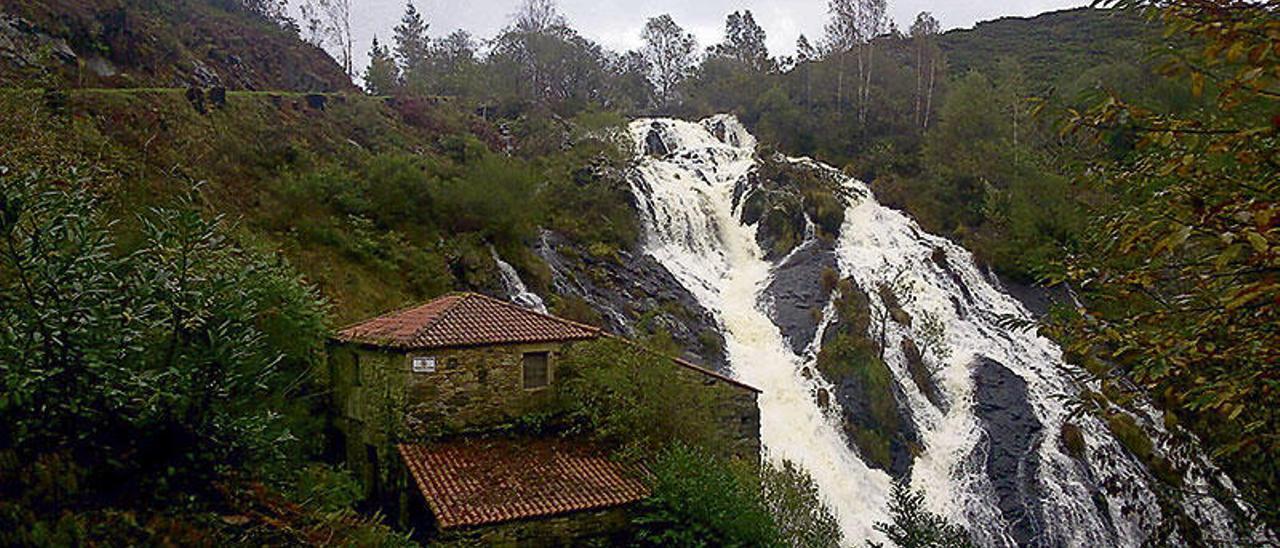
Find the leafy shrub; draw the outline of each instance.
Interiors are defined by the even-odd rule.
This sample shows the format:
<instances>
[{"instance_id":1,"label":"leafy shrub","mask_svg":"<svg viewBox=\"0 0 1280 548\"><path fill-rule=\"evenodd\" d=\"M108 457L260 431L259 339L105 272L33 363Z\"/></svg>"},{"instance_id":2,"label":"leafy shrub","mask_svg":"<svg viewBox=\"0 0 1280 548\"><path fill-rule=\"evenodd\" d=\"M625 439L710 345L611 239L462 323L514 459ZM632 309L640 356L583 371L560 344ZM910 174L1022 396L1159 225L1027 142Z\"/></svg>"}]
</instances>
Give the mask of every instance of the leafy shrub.
<instances>
[{"instance_id":1,"label":"leafy shrub","mask_svg":"<svg viewBox=\"0 0 1280 548\"><path fill-rule=\"evenodd\" d=\"M873 528L885 534L894 545L903 548L969 548L973 546L965 529L949 522L943 517L929 511L924 505L924 493L912 490L905 482L898 480L894 484L890 494L889 509L893 521L886 523L876 523ZM874 542L871 546L880 546Z\"/></svg>"},{"instance_id":2,"label":"leafy shrub","mask_svg":"<svg viewBox=\"0 0 1280 548\"><path fill-rule=\"evenodd\" d=\"M621 340L607 338L574 344L561 361L561 397L572 420L603 440L615 446L625 458L638 459L657 454L662 448L681 443L697 447L715 448L721 434L717 429L715 402L701 386L681 379L678 367L668 358L645 351Z\"/></svg>"},{"instance_id":3,"label":"leafy shrub","mask_svg":"<svg viewBox=\"0 0 1280 548\"><path fill-rule=\"evenodd\" d=\"M553 310L557 316L585 324L599 327L604 325L604 320L602 316L591 304L581 297L574 295L553 297Z\"/></svg>"},{"instance_id":4,"label":"leafy shrub","mask_svg":"<svg viewBox=\"0 0 1280 548\"><path fill-rule=\"evenodd\" d=\"M494 155L467 164L464 174L459 177L434 181L431 190L434 201L433 215L443 229L450 232L475 232L483 234L496 243L518 243L533 238L535 225L542 212L537 174L526 166Z\"/></svg>"},{"instance_id":5,"label":"leafy shrub","mask_svg":"<svg viewBox=\"0 0 1280 548\"><path fill-rule=\"evenodd\" d=\"M406 154L384 154L372 158L364 170L364 189L370 210L353 212L368 215L386 228L427 221L433 211L430 184L431 179L426 172L427 166L423 165L420 159Z\"/></svg>"},{"instance_id":6,"label":"leafy shrub","mask_svg":"<svg viewBox=\"0 0 1280 548\"><path fill-rule=\"evenodd\" d=\"M764 503L773 519L778 534L784 545L809 548L835 547L840 546L842 535L837 521L829 506L820 497L817 487L809 473L788 461L783 461L779 466L767 462L762 471L762 483Z\"/></svg>"},{"instance_id":7,"label":"leafy shrub","mask_svg":"<svg viewBox=\"0 0 1280 548\"><path fill-rule=\"evenodd\" d=\"M781 538L765 505L759 478L749 467L723 462L707 452L676 443L661 451L650 467L652 474L652 496L643 503L644 513L635 520L640 528L639 539L642 543L657 546L782 546Z\"/></svg>"},{"instance_id":8,"label":"leafy shrub","mask_svg":"<svg viewBox=\"0 0 1280 548\"><path fill-rule=\"evenodd\" d=\"M82 189L91 185L73 175L68 182L36 175L0 177L0 238L4 243L0 261L0 394L0 448L10 448L26 460L53 449L65 450L94 478L93 489L99 493L132 492L137 500L207 494L214 480L233 470L250 470L281 457L291 435L276 406L292 381L305 375L325 337L325 312L317 296L282 261L240 247L225 237L229 231L219 219L206 219L188 201L175 208L151 210L142 220L143 243L137 251L124 255L115 247L97 201Z\"/></svg>"}]
</instances>

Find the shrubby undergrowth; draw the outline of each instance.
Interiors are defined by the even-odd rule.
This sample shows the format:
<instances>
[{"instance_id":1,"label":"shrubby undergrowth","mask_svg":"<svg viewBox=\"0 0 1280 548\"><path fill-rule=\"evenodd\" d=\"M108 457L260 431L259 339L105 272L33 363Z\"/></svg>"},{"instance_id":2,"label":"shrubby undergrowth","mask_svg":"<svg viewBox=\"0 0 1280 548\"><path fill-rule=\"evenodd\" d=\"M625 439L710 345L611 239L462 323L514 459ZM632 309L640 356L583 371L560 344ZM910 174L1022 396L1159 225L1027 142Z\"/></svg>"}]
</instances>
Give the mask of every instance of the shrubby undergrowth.
<instances>
[{"instance_id":1,"label":"shrubby undergrowth","mask_svg":"<svg viewBox=\"0 0 1280 548\"><path fill-rule=\"evenodd\" d=\"M104 213L103 200L87 191L91 181L75 173L0 173L0 395L0 516L4 544L61 544L133 538L139 543L170 534L213 539L231 523L250 525L252 518L217 521L216 514L239 512L241 492L264 493L263 478L287 481L281 473L308 459L313 448L300 441L319 429L310 402L310 368L317 363L327 329L325 304L289 265L278 257L236 243L233 227L197 207L198 191L174 204L140 213L137 235L121 239Z\"/></svg>"}]
</instances>

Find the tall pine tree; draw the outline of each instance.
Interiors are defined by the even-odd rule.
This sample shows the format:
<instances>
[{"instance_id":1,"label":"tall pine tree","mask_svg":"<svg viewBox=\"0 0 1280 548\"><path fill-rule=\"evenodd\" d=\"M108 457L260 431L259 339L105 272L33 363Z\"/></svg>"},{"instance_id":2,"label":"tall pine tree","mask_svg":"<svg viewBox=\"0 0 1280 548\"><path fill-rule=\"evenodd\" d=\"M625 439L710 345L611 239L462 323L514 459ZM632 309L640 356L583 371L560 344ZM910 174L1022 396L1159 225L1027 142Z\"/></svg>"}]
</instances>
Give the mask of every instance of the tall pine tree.
<instances>
[{"instance_id":1,"label":"tall pine tree","mask_svg":"<svg viewBox=\"0 0 1280 548\"><path fill-rule=\"evenodd\" d=\"M365 87L367 92L373 95L391 95L400 85L400 71L388 47L380 43L375 34L370 52L370 63L364 74Z\"/></svg>"},{"instance_id":2,"label":"tall pine tree","mask_svg":"<svg viewBox=\"0 0 1280 548\"><path fill-rule=\"evenodd\" d=\"M394 27L395 57L398 62L407 82L417 79L428 64L430 53L431 43L428 34L429 25L411 1L406 4L406 10L399 25Z\"/></svg>"}]
</instances>

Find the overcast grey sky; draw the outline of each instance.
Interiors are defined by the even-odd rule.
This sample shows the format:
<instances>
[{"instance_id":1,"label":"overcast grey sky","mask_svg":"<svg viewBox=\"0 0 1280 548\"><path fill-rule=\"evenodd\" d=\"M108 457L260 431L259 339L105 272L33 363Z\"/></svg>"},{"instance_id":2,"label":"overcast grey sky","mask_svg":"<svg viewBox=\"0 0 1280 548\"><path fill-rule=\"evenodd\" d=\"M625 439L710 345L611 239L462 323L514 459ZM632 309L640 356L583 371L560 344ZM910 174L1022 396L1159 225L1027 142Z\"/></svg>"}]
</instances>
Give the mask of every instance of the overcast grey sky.
<instances>
[{"instance_id":1,"label":"overcast grey sky","mask_svg":"<svg viewBox=\"0 0 1280 548\"><path fill-rule=\"evenodd\" d=\"M772 54L791 54L797 37L802 33L813 39L821 36L826 14L826 0L560 0L560 5L572 26L588 37L618 52L639 46L641 29L648 17L669 13L682 26L695 34L703 47L720 41L726 15L736 10L750 9L768 35L768 45ZM1024 16L1089 4L1087 0L890 0L890 15L904 31L920 11L931 11L940 21L944 29L970 27L976 22L1011 15ZM412 0L430 23L432 36L444 36L456 29L465 29L478 38L490 38L505 26L520 0ZM362 73L370 43L375 33L384 40L390 39L391 30L404 10L406 0L353 0L357 7L355 17L357 66Z\"/></svg>"}]
</instances>

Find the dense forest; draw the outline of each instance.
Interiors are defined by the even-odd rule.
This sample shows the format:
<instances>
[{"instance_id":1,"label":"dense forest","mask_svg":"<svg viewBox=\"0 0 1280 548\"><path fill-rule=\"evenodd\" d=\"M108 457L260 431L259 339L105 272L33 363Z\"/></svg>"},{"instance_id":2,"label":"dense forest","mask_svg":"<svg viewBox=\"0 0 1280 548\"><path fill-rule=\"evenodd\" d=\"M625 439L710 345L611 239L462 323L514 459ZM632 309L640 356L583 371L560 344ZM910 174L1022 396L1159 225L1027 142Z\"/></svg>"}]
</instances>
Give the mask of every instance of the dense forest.
<instances>
[{"instance_id":1,"label":"dense forest","mask_svg":"<svg viewBox=\"0 0 1280 548\"><path fill-rule=\"evenodd\" d=\"M1097 414L1173 491L1182 488L1178 464L1153 455L1152 440L1113 411L1152 400L1181 443L1204 445L1272 530L1280 526L1279 426L1280 272L1280 115L1280 15L1272 2L1106 0L1097 6L943 32L933 14L921 13L905 31L888 19L885 0L831 0L824 36L799 37L794 56L774 56L750 10L727 14L722 42L701 45L669 15L648 19L637 51L612 52L577 32L551 0L526 0L498 36L432 35L431 16L409 3L400 22L373 42L367 67L353 67L350 0L180 0L0 0L0 321L0 543L17 545L116 544L410 544L361 496L357 478L325 458L322 372L332 327L458 289L500 293L503 281L494 257L506 258L557 315L597 326L608 321L583 298L557 294L552 268L532 250L554 234L576 271L607 290L617 289L608 267L635 253L642 236L624 177L633 154L619 130L634 117L736 114L768 150L821 159L867 182L881 202L909 213L926 229L963 245L1006 282L1054 296L1039 324L1009 324L1009 330L1039 329L1089 373L1069 402L1075 412ZM656 484L633 541L653 545L835 545L841 541L803 469L767 467L758 478L708 455L709 441L672 418L669 401L693 396L666 392L648 354L588 346L571 359L588 373L568 389L614 395L565 409L555 426L594 430L623 457L648 462ZM674 301L626 309L634 337L668 354L715 362L722 343L714 333L679 327L690 313ZM965 532L923 509L920 493L894 487L894 521L876 527L901 546L964 546ZM839 224L838 200L827 191L806 189L800 207L820 225ZM772 228L781 251L803 234L785 219ZM509 428L547 428L542 418Z\"/></svg>"}]
</instances>

